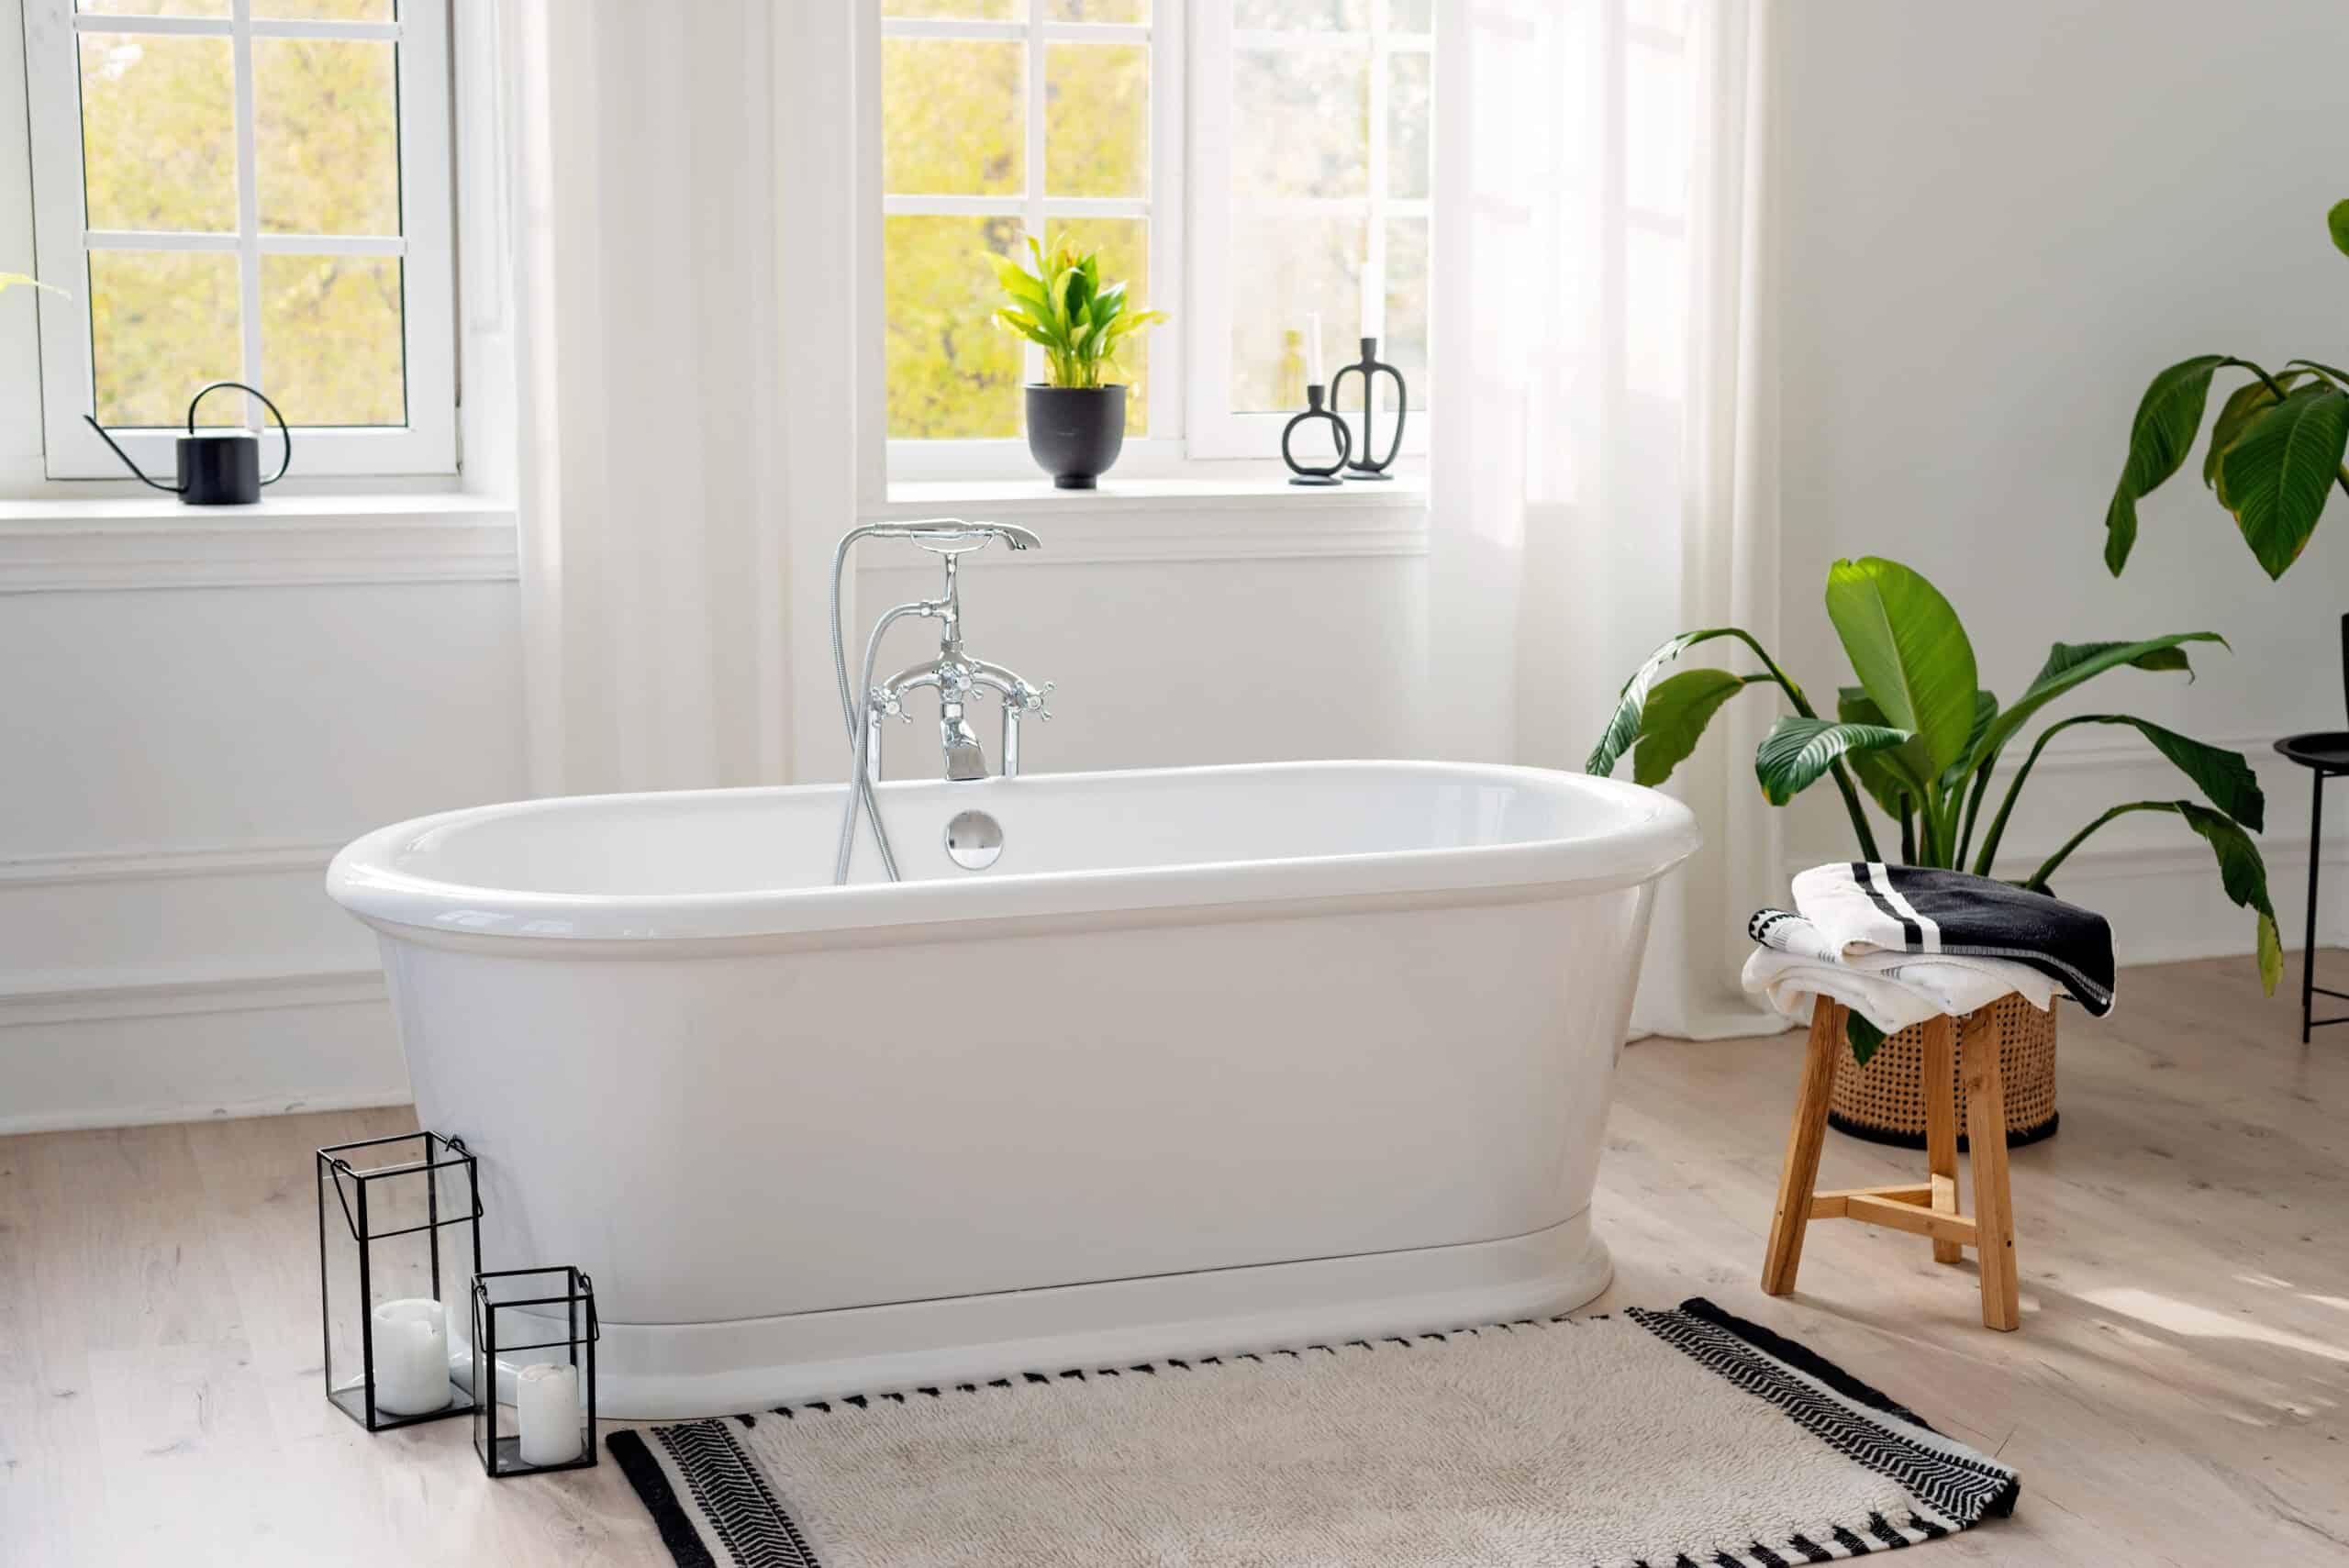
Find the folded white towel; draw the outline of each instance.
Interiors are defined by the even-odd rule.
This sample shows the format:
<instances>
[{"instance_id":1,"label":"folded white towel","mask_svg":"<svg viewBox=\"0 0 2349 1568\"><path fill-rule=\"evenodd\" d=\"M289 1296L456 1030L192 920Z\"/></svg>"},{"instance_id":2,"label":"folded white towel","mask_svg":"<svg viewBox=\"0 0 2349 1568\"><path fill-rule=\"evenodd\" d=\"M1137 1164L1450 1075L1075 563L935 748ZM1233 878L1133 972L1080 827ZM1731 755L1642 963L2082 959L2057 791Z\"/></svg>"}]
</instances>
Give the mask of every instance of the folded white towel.
<instances>
[{"instance_id":1,"label":"folded white towel","mask_svg":"<svg viewBox=\"0 0 2349 1568\"><path fill-rule=\"evenodd\" d=\"M1890 976L1856 966L1814 960L1765 946L1756 948L1746 962L1741 978L1747 992L1763 994L1780 1014L1797 1024L1809 1021L1818 996L1824 995L1862 1015L1887 1035L1944 1011L1935 998Z\"/></svg>"},{"instance_id":2,"label":"folded white towel","mask_svg":"<svg viewBox=\"0 0 2349 1568\"><path fill-rule=\"evenodd\" d=\"M1846 965L1894 976L1943 1003L1943 1010L1963 1015L2009 991L2018 992L2043 1012L2051 1008L2057 988L2055 980L2030 964L2015 960L1943 952L1927 956L1899 951L1841 947L1802 914L1776 909L1758 911L1749 921L1749 934L1761 945L1816 962Z\"/></svg>"},{"instance_id":3,"label":"folded white towel","mask_svg":"<svg viewBox=\"0 0 2349 1568\"><path fill-rule=\"evenodd\" d=\"M2056 987L2052 981L2025 965L2011 961L1972 959L1949 954L1922 960L1883 954L1865 962L1864 967L1876 967L1940 1002L1940 1010L1961 1018L2010 992L2019 994L2040 1011L2051 1011Z\"/></svg>"}]
</instances>

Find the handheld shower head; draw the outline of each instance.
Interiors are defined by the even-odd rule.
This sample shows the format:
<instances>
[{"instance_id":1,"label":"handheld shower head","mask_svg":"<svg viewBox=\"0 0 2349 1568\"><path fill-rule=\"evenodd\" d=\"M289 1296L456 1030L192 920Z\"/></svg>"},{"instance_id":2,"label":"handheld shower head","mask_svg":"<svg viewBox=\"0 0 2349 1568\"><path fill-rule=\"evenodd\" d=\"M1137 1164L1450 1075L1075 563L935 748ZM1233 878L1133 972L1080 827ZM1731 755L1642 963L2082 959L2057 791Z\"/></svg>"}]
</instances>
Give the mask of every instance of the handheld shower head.
<instances>
[{"instance_id":1,"label":"handheld shower head","mask_svg":"<svg viewBox=\"0 0 2349 1568\"><path fill-rule=\"evenodd\" d=\"M946 517L939 517L868 525L857 531L863 536L905 539L941 553L958 553L964 550L981 548L989 540L999 539L1014 551L1041 548L1041 540L1031 530L1014 525Z\"/></svg>"}]
</instances>

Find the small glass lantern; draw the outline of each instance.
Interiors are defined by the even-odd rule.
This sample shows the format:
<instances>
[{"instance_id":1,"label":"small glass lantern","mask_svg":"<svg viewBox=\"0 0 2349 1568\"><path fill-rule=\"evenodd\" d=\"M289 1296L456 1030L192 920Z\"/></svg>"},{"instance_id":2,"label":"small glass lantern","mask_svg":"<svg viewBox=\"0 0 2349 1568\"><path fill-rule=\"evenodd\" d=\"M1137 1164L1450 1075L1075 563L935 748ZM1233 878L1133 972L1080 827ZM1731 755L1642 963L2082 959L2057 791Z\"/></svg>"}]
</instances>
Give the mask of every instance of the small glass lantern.
<instances>
[{"instance_id":1,"label":"small glass lantern","mask_svg":"<svg viewBox=\"0 0 2349 1568\"><path fill-rule=\"evenodd\" d=\"M596 1344L601 1334L591 1278L573 1266L476 1273L472 1290L473 1386L482 1394L474 1408L473 1442L487 1473L495 1478L589 1467L598 1462L596 1440Z\"/></svg>"},{"instance_id":2,"label":"small glass lantern","mask_svg":"<svg viewBox=\"0 0 2349 1568\"><path fill-rule=\"evenodd\" d=\"M372 1432L468 1413L473 1407L473 1355L466 1335L463 1285L480 1268L480 1200L475 1160L462 1141L426 1131L321 1148L316 1152L325 1385L328 1400Z\"/></svg>"}]
</instances>

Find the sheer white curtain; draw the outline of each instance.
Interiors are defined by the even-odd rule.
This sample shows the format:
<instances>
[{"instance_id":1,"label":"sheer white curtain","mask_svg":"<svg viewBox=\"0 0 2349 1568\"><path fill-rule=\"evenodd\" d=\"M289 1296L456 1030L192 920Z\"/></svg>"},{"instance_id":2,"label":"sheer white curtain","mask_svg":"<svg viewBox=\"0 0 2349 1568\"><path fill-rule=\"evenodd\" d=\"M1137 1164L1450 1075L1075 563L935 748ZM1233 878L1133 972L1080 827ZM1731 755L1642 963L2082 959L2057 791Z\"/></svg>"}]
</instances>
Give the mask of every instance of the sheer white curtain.
<instances>
[{"instance_id":1,"label":"sheer white curtain","mask_svg":"<svg viewBox=\"0 0 2349 1568\"><path fill-rule=\"evenodd\" d=\"M1765 125L1766 0L1465 0L1440 9L1435 428L1430 606L1431 699L1449 753L1579 769L1626 673L1661 639L1680 629L1734 622L1769 643L1776 631L1777 537L1775 365L1770 339ZM1632 1029L1708 1039L1776 1028L1737 988L1745 916L1775 897L1777 822L1753 789L1749 759L1772 714L1757 693L1730 706L1671 787L1698 813L1707 846L1661 893Z\"/></svg>"},{"instance_id":2,"label":"sheer white curtain","mask_svg":"<svg viewBox=\"0 0 2349 1568\"><path fill-rule=\"evenodd\" d=\"M500 41L512 79L518 497L523 515L524 619L533 784L541 794L706 786L777 780L785 776L788 494L776 455L788 445L780 400L779 272L774 117L793 51L775 48L775 18L766 0L703 0L675 7L626 0L504 0Z\"/></svg>"}]
</instances>

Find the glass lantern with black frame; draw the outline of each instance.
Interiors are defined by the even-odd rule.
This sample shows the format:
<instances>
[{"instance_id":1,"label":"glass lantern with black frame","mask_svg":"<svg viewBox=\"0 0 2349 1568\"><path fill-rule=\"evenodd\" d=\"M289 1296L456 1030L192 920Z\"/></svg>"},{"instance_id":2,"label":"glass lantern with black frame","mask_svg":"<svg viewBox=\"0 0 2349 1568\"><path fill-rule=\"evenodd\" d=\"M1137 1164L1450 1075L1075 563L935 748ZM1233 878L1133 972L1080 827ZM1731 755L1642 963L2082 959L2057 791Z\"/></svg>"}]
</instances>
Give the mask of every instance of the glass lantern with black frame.
<instances>
[{"instance_id":1,"label":"glass lantern with black frame","mask_svg":"<svg viewBox=\"0 0 2349 1568\"><path fill-rule=\"evenodd\" d=\"M477 1273L472 1285L473 1386L479 1392L473 1426L474 1450L493 1479L596 1466L596 1345L601 1335L591 1278L573 1265Z\"/></svg>"},{"instance_id":2,"label":"glass lantern with black frame","mask_svg":"<svg viewBox=\"0 0 2349 1568\"><path fill-rule=\"evenodd\" d=\"M466 1414L473 1408L473 1356L464 1336L468 1317L456 1295L481 1269L477 1163L462 1140L422 1131L320 1148L316 1152L325 1388L329 1402L372 1432Z\"/></svg>"}]
</instances>

